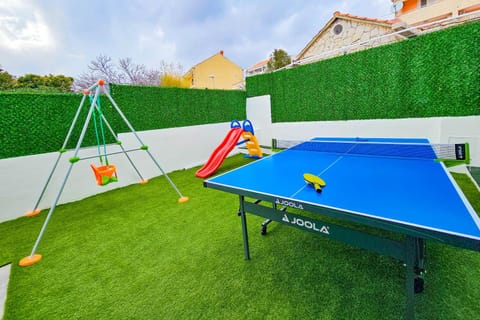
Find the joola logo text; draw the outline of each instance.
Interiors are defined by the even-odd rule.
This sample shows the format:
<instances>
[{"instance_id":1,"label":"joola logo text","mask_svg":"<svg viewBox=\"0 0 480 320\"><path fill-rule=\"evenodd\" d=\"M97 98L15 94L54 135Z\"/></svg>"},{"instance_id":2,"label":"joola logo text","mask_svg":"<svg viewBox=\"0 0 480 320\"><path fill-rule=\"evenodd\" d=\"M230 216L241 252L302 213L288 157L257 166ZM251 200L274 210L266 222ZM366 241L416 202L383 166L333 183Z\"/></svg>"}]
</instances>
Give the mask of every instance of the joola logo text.
<instances>
[{"instance_id":1,"label":"joola logo text","mask_svg":"<svg viewBox=\"0 0 480 320\"><path fill-rule=\"evenodd\" d=\"M323 225L319 227L320 226L317 226L315 222L311 222L311 221L298 218L295 217L291 218L286 214L283 215L282 221L302 227L313 230L314 231L322 233L329 235L330 234L329 229L327 226Z\"/></svg>"},{"instance_id":2,"label":"joola logo text","mask_svg":"<svg viewBox=\"0 0 480 320\"><path fill-rule=\"evenodd\" d=\"M302 204L296 202L277 198L275 202L278 205L285 206L297 209L301 209L302 210L304 209L302 205Z\"/></svg>"},{"instance_id":3,"label":"joola logo text","mask_svg":"<svg viewBox=\"0 0 480 320\"><path fill-rule=\"evenodd\" d=\"M455 144L455 155L457 160L465 160L466 158L466 153L465 155L466 150L465 148L465 144Z\"/></svg>"}]
</instances>

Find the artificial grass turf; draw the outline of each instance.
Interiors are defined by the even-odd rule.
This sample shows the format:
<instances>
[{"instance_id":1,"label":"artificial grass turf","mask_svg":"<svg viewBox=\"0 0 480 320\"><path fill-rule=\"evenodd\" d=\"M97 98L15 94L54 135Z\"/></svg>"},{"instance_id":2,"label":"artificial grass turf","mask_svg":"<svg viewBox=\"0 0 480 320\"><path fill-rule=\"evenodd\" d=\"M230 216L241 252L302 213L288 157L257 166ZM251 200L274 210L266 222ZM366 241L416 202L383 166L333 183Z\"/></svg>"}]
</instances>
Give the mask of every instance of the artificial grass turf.
<instances>
[{"instance_id":1,"label":"artificial grass turf","mask_svg":"<svg viewBox=\"0 0 480 320\"><path fill-rule=\"evenodd\" d=\"M294 319L399 319L403 317L405 304L405 271L402 262L278 224L270 224L267 236L259 235L261 218L249 215L251 261L244 261L240 220L237 216L238 198L234 195L202 187L202 180L194 177L196 168L169 174L183 194L191 197L188 203L177 204L176 195L163 177L152 179L147 185L134 185L61 206L56 209L38 250L43 256L42 262L24 269L17 265L19 259L29 254L46 214L31 218L22 218L0 224L0 265L13 261L4 319ZM478 253L428 241L425 292L416 296L416 319L472 319L480 315L480 306L477 302L480 291L480 257ZM465 175L454 174L477 211L480 207L480 195ZM226 160L220 170L225 171L249 161L239 155Z\"/></svg>"}]
</instances>

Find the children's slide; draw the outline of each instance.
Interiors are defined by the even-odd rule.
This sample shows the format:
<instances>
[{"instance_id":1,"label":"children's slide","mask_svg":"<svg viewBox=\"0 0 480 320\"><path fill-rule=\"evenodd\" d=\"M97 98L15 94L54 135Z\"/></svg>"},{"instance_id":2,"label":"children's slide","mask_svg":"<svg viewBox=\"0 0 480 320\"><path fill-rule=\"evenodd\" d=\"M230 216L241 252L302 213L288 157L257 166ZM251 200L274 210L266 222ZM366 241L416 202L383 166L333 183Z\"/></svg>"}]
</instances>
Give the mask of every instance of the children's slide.
<instances>
[{"instance_id":1,"label":"children's slide","mask_svg":"<svg viewBox=\"0 0 480 320\"><path fill-rule=\"evenodd\" d=\"M213 152L208 160L204 166L197 171L195 175L200 178L204 178L208 177L214 173L222 163L229 153L230 153L237 143L244 130L240 127L234 127L228 132L224 139L220 144Z\"/></svg>"}]
</instances>

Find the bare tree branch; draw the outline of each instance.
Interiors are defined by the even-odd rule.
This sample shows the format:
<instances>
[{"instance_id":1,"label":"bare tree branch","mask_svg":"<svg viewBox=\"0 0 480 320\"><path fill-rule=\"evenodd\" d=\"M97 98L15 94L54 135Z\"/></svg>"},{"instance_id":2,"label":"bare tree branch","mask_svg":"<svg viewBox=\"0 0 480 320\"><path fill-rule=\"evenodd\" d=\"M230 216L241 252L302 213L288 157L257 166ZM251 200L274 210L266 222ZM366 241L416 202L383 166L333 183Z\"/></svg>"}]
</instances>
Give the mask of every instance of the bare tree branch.
<instances>
[{"instance_id":1,"label":"bare tree branch","mask_svg":"<svg viewBox=\"0 0 480 320\"><path fill-rule=\"evenodd\" d=\"M92 61L88 67L91 72L98 75L108 82L122 83L122 79L121 75L117 72L116 68L112 61L112 58L105 55L99 55L96 59Z\"/></svg>"},{"instance_id":2,"label":"bare tree branch","mask_svg":"<svg viewBox=\"0 0 480 320\"><path fill-rule=\"evenodd\" d=\"M164 73L179 75L183 75L183 69L180 64L176 65L172 63L167 63L163 60L161 61L160 70L156 69L147 69L146 65L134 63L132 59L128 57L119 59L117 66L113 62L111 57L104 55L100 55L88 65L88 71L83 73L75 79L74 88L77 91L90 86L99 79L103 79L108 83L131 84L142 85L152 85L156 86L160 85L160 78Z\"/></svg>"}]
</instances>

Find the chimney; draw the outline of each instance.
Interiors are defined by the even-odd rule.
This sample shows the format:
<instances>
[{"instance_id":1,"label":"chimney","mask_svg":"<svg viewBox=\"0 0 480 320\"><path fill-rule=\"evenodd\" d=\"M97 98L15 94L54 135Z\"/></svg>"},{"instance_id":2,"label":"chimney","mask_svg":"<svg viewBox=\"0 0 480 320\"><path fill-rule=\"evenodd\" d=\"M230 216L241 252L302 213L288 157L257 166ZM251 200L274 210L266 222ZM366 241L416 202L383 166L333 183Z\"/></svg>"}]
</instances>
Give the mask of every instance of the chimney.
<instances>
[{"instance_id":1,"label":"chimney","mask_svg":"<svg viewBox=\"0 0 480 320\"><path fill-rule=\"evenodd\" d=\"M220 50L220 54L223 56L224 55L224 51L222 50Z\"/></svg>"}]
</instances>

